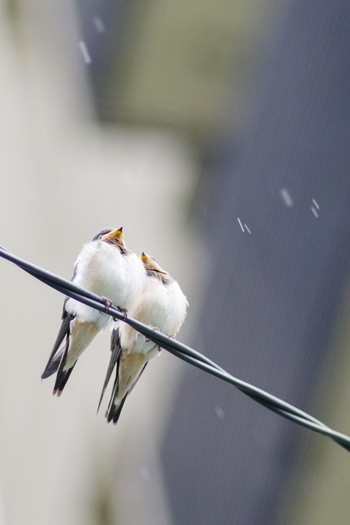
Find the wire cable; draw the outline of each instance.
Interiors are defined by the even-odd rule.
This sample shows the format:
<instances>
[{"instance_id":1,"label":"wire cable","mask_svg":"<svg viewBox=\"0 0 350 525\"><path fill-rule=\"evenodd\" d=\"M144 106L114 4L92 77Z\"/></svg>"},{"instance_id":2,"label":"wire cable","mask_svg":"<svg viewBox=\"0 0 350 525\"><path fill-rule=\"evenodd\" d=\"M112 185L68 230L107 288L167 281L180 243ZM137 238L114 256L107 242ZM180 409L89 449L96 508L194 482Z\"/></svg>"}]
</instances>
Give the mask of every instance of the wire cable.
<instances>
[{"instance_id":1,"label":"wire cable","mask_svg":"<svg viewBox=\"0 0 350 525\"><path fill-rule=\"evenodd\" d=\"M17 256L0 246L0 256L16 265L40 281L61 293L126 323L161 347L175 356L196 367L234 386L239 390L266 408L299 425L329 437L350 452L350 437L346 435L333 430L317 419L307 413L271 394L253 385L234 377L214 362L197 351L186 345L130 317L113 305L108 306L105 299L85 289L78 287L74 283L29 262Z\"/></svg>"}]
</instances>

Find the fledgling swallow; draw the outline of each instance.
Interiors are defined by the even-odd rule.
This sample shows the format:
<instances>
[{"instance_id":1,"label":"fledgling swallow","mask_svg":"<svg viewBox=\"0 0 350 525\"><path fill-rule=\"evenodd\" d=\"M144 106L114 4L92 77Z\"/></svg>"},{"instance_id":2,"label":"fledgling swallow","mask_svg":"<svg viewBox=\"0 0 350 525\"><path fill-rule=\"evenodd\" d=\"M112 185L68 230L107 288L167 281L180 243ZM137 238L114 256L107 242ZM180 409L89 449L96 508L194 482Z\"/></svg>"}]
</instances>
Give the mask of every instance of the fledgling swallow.
<instances>
[{"instance_id":1,"label":"fledgling swallow","mask_svg":"<svg viewBox=\"0 0 350 525\"><path fill-rule=\"evenodd\" d=\"M106 298L106 304L112 303L121 309L128 310L136 304L143 287L146 274L144 267L139 258L126 247L122 226L118 229L107 228L96 234L90 242L84 245L75 263L72 282L79 286ZM98 332L105 328L110 319L109 315L100 312L72 298L66 298L64 302L61 326L52 351L45 369L41 377L43 379L49 377L57 371L53 394L60 395L79 357L91 342Z\"/></svg>"},{"instance_id":2,"label":"fledgling swallow","mask_svg":"<svg viewBox=\"0 0 350 525\"><path fill-rule=\"evenodd\" d=\"M126 399L140 377L150 359L157 354L161 348L125 323L119 322L113 330L111 340L111 358L101 396L99 406L114 367L116 367L116 376L106 416L108 422L113 421L116 425ZM143 291L137 304L133 310L129 312L131 317L151 326L172 337L176 335L184 321L187 312L188 302L179 285L168 273L160 267L157 261L143 252L141 257L146 273Z\"/></svg>"}]
</instances>

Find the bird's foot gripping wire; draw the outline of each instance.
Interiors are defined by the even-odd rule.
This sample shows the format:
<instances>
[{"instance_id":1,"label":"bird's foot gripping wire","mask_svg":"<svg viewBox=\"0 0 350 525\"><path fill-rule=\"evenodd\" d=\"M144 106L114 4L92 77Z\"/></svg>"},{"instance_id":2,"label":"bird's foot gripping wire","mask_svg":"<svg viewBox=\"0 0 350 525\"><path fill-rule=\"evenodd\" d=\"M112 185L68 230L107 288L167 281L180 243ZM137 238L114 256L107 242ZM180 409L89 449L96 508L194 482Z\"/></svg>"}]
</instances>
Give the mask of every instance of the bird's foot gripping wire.
<instances>
[{"instance_id":1,"label":"bird's foot gripping wire","mask_svg":"<svg viewBox=\"0 0 350 525\"><path fill-rule=\"evenodd\" d=\"M125 308L123 308L119 306L117 307L119 311L123 314L124 318L124 320L126 319L128 314L128 310ZM114 321L118 321L118 319L117 318L113 318Z\"/></svg>"},{"instance_id":2,"label":"bird's foot gripping wire","mask_svg":"<svg viewBox=\"0 0 350 525\"><path fill-rule=\"evenodd\" d=\"M105 297L102 297L102 301L105 307L105 309L106 313L107 313L109 309L112 305L113 304L111 300Z\"/></svg>"}]
</instances>

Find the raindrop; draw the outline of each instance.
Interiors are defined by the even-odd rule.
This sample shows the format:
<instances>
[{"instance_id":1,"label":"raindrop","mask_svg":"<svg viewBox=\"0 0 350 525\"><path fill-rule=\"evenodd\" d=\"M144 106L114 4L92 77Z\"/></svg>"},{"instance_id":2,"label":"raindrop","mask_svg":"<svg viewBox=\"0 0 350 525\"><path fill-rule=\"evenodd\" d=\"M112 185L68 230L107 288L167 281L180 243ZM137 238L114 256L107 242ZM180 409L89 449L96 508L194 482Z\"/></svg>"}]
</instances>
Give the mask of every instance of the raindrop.
<instances>
[{"instance_id":1,"label":"raindrop","mask_svg":"<svg viewBox=\"0 0 350 525\"><path fill-rule=\"evenodd\" d=\"M317 209L313 206L310 207L310 208L312 212L316 218L319 218L319 215Z\"/></svg>"},{"instance_id":2,"label":"raindrop","mask_svg":"<svg viewBox=\"0 0 350 525\"><path fill-rule=\"evenodd\" d=\"M313 198L312 201L316 209L319 210L320 208L320 207L316 200Z\"/></svg>"},{"instance_id":3,"label":"raindrop","mask_svg":"<svg viewBox=\"0 0 350 525\"><path fill-rule=\"evenodd\" d=\"M239 217L237 217L238 222L243 233L245 232L243 231L245 231L242 223Z\"/></svg>"},{"instance_id":4,"label":"raindrop","mask_svg":"<svg viewBox=\"0 0 350 525\"><path fill-rule=\"evenodd\" d=\"M291 197L289 192L286 188L282 188L280 191L280 195L284 203L287 207L293 207L294 203Z\"/></svg>"},{"instance_id":5,"label":"raindrop","mask_svg":"<svg viewBox=\"0 0 350 525\"><path fill-rule=\"evenodd\" d=\"M93 21L97 32L102 33L104 33L106 30L103 20L99 17L94 17Z\"/></svg>"},{"instance_id":6,"label":"raindrop","mask_svg":"<svg viewBox=\"0 0 350 525\"><path fill-rule=\"evenodd\" d=\"M148 468L146 466L142 466L140 469L140 474L143 480L143 481L147 482L151 479L151 475Z\"/></svg>"},{"instance_id":7,"label":"raindrop","mask_svg":"<svg viewBox=\"0 0 350 525\"><path fill-rule=\"evenodd\" d=\"M91 58L85 43L84 41L80 41L79 44L79 46L85 62L87 64L91 64Z\"/></svg>"},{"instance_id":8,"label":"raindrop","mask_svg":"<svg viewBox=\"0 0 350 525\"><path fill-rule=\"evenodd\" d=\"M216 415L218 419L223 419L225 416L225 414L222 408L223 407L217 406L216 406L214 410Z\"/></svg>"}]
</instances>

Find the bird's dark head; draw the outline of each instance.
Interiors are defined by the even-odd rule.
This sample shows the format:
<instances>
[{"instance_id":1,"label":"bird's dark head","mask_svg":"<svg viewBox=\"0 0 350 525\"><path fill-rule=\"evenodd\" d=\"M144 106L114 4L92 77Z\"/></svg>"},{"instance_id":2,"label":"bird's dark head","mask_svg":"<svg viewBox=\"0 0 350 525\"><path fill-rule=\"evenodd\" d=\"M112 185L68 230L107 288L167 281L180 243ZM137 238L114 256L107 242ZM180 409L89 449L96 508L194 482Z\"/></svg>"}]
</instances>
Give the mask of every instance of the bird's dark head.
<instances>
[{"instance_id":1,"label":"bird's dark head","mask_svg":"<svg viewBox=\"0 0 350 525\"><path fill-rule=\"evenodd\" d=\"M97 234L93 235L95 236L91 239L91 241L95 241L100 240L102 236L109 233L113 231L113 228L107 228L109 227L101 229Z\"/></svg>"}]
</instances>

